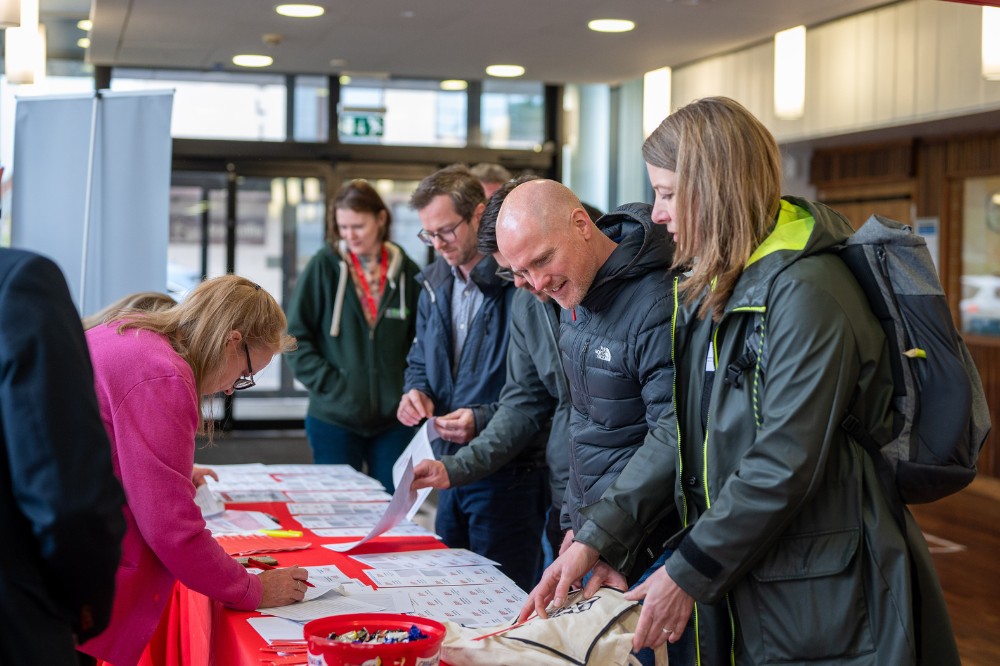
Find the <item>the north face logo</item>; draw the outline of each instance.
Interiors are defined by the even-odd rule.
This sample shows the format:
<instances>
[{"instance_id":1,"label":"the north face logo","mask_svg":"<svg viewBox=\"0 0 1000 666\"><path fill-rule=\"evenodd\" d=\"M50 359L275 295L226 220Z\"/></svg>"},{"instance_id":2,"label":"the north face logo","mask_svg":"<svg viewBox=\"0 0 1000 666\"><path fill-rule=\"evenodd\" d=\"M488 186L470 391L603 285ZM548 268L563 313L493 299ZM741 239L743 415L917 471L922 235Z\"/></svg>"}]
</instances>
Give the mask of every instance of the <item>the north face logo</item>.
<instances>
[{"instance_id":1,"label":"the north face logo","mask_svg":"<svg viewBox=\"0 0 1000 666\"><path fill-rule=\"evenodd\" d=\"M601 346L595 350L595 354L597 358L605 362L611 362L611 353L609 349L605 346Z\"/></svg>"}]
</instances>

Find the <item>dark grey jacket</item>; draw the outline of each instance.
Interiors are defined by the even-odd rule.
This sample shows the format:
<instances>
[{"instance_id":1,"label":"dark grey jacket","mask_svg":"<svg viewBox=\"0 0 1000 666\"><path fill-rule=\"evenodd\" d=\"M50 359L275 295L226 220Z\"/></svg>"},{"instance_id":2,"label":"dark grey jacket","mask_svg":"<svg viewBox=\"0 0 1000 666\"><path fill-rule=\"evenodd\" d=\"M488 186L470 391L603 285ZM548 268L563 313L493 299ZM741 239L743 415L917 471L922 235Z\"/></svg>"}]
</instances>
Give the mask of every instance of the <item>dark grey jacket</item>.
<instances>
[{"instance_id":1,"label":"dark grey jacket","mask_svg":"<svg viewBox=\"0 0 1000 666\"><path fill-rule=\"evenodd\" d=\"M892 383L884 335L855 279L831 249L852 232L846 220L824 206L793 199L784 201L776 229L752 256L717 326L693 316L697 306L679 308L675 344L676 381L673 407L602 500L587 510L588 521L576 538L597 548L614 567L626 566L644 524L660 519L664 507L678 513L687 529L665 567L673 580L696 600L694 629L699 645L699 665L828 664L863 666L932 664L949 666L960 663L940 587L925 543L909 512L905 512L905 532L895 520L869 455L838 425L852 412L880 442L887 437ZM727 369L745 354L750 339L760 361L727 383ZM702 398L708 354L719 371L711 388L706 431Z\"/></svg>"},{"instance_id":2,"label":"dark grey jacket","mask_svg":"<svg viewBox=\"0 0 1000 666\"><path fill-rule=\"evenodd\" d=\"M558 306L551 302L542 303L526 290L519 290L512 296L507 363L507 380L500 394L495 413L485 429L453 455L442 457L452 486L466 485L493 472L525 450L535 451L540 459L542 451L548 465L553 504L561 508L568 474L568 415L570 407L569 389L559 356L557 339L558 329Z\"/></svg>"},{"instance_id":3,"label":"dark grey jacket","mask_svg":"<svg viewBox=\"0 0 1000 666\"><path fill-rule=\"evenodd\" d=\"M571 454L566 513L574 531L582 526L581 509L597 501L622 470L671 401L673 375L670 355L671 287L673 274L669 271L674 247L665 228L650 222L651 207L644 204L628 204L599 219L597 225L619 245L597 273L594 282L575 313L563 312L560 341L563 364L570 382L573 404L570 419Z\"/></svg>"}]
</instances>

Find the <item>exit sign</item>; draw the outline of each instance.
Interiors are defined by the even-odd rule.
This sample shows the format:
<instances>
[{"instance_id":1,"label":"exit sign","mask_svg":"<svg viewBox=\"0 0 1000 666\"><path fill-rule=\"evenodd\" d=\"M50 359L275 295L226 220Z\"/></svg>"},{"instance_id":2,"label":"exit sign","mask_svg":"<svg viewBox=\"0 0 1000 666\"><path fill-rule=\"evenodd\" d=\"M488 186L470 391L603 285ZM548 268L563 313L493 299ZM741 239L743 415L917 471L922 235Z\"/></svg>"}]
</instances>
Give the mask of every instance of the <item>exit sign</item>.
<instances>
[{"instance_id":1,"label":"exit sign","mask_svg":"<svg viewBox=\"0 0 1000 666\"><path fill-rule=\"evenodd\" d=\"M341 113L339 120L339 129L342 136L365 138L381 138L384 133L384 113L372 111L368 112L351 111Z\"/></svg>"}]
</instances>

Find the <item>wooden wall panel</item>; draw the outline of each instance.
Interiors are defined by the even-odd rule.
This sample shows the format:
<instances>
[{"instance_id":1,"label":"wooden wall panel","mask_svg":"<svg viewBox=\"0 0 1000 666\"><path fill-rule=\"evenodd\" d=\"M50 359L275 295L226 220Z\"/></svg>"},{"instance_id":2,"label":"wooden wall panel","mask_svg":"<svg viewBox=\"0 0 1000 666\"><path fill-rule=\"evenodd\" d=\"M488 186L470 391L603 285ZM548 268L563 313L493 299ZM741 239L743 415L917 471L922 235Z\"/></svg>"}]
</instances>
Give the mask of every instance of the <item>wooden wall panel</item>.
<instances>
[{"instance_id":1,"label":"wooden wall panel","mask_svg":"<svg viewBox=\"0 0 1000 666\"><path fill-rule=\"evenodd\" d=\"M989 405L993 428L980 455L978 467L981 474L1000 478L1000 430L1000 340L970 337L966 341L980 374Z\"/></svg>"}]
</instances>

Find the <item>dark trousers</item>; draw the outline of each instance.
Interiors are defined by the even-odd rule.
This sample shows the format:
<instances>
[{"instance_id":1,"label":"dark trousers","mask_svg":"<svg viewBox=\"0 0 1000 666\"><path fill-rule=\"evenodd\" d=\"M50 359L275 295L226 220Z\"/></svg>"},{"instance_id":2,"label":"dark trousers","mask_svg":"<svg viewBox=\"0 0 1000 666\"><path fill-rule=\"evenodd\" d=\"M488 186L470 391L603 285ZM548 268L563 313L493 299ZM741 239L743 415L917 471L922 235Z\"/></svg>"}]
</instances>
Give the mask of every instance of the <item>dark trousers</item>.
<instances>
[{"instance_id":1,"label":"dark trousers","mask_svg":"<svg viewBox=\"0 0 1000 666\"><path fill-rule=\"evenodd\" d=\"M465 486L442 491L439 496L435 529L447 546L454 548L465 548L499 563L504 574L511 578L522 590L530 591L540 578L542 567L542 535L549 502L548 470L543 466L530 468L511 463L485 478Z\"/></svg>"},{"instance_id":2,"label":"dark trousers","mask_svg":"<svg viewBox=\"0 0 1000 666\"><path fill-rule=\"evenodd\" d=\"M314 462L324 464L347 464L360 471L365 471L369 475L381 482L391 494L394 490L394 485L392 481L392 466L413 437L415 429L398 424L377 435L371 436L364 436L324 421L307 416L305 422L306 433L313 452Z\"/></svg>"}]
</instances>

